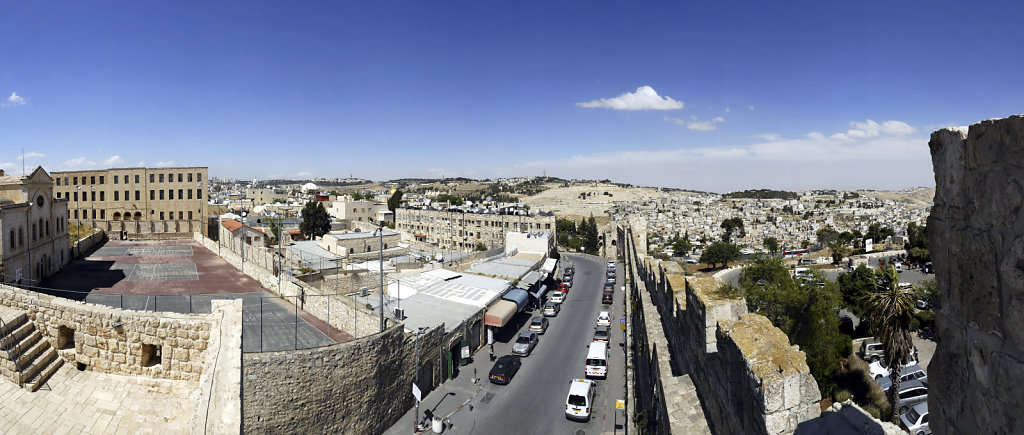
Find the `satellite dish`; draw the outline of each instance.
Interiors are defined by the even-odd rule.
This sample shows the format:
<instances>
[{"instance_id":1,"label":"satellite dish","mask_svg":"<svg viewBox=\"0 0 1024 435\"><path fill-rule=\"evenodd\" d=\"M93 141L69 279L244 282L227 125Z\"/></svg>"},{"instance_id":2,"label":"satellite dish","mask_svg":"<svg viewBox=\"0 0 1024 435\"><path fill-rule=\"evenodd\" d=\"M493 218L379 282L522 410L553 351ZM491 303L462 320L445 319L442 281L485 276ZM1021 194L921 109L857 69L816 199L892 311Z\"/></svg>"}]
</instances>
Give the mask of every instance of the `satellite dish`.
<instances>
[{"instance_id":1,"label":"satellite dish","mask_svg":"<svg viewBox=\"0 0 1024 435\"><path fill-rule=\"evenodd\" d=\"M435 256L435 260L439 262L440 262L443 260L443 256L441 253L437 253Z\"/></svg>"}]
</instances>

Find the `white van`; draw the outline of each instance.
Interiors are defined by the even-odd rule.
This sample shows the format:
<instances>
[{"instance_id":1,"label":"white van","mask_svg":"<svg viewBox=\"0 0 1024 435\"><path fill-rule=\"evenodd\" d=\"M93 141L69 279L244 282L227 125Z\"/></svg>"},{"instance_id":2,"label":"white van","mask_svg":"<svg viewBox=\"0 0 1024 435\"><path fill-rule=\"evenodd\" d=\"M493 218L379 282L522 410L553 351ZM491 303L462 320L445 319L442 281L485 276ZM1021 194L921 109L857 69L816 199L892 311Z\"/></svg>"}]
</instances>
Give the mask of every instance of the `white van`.
<instances>
[{"instance_id":1,"label":"white van","mask_svg":"<svg viewBox=\"0 0 1024 435\"><path fill-rule=\"evenodd\" d=\"M566 400L565 414L567 419L581 421L589 421L592 413L594 394L594 381L582 379L573 379L570 383L570 388Z\"/></svg>"},{"instance_id":2,"label":"white van","mask_svg":"<svg viewBox=\"0 0 1024 435\"><path fill-rule=\"evenodd\" d=\"M794 269L793 278L798 279L808 278L812 276L811 272L809 268L801 267L797 267Z\"/></svg>"},{"instance_id":3,"label":"white van","mask_svg":"<svg viewBox=\"0 0 1024 435\"><path fill-rule=\"evenodd\" d=\"M606 342L592 342L589 346L585 367L585 373L586 377L591 378L597 377L602 378L607 378L607 358L608 354Z\"/></svg>"}]
</instances>

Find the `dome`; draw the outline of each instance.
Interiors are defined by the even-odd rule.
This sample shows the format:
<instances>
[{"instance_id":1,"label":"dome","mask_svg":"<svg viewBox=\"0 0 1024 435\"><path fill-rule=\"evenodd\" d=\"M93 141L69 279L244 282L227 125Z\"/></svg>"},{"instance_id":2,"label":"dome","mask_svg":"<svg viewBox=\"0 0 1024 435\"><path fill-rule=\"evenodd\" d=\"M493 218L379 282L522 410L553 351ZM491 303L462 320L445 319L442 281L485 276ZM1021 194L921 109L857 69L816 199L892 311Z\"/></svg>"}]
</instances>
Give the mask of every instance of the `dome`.
<instances>
[{"instance_id":1,"label":"dome","mask_svg":"<svg viewBox=\"0 0 1024 435\"><path fill-rule=\"evenodd\" d=\"M316 184L312 183L307 183L303 185L302 185L301 189L303 192L312 191L316 191L318 188Z\"/></svg>"}]
</instances>

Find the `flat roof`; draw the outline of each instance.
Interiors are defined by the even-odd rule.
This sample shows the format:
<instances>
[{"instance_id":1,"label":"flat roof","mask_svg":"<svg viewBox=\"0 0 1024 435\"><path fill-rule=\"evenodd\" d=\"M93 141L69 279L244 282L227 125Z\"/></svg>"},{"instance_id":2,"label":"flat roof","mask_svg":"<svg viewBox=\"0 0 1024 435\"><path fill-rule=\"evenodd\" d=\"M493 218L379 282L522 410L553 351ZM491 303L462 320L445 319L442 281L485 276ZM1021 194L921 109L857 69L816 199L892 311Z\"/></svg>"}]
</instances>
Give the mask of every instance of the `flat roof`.
<instances>
[{"instance_id":1,"label":"flat roof","mask_svg":"<svg viewBox=\"0 0 1024 435\"><path fill-rule=\"evenodd\" d=\"M522 277L532 270L539 260L531 260L522 258L508 257L503 257L495 260L474 264L466 271L471 273L488 276L493 276L511 279L518 279Z\"/></svg>"},{"instance_id":2,"label":"flat roof","mask_svg":"<svg viewBox=\"0 0 1024 435\"><path fill-rule=\"evenodd\" d=\"M300 257L303 265L304 266L316 269L325 268L333 268L338 266L337 261L343 258L330 252L322 248L314 241L295 241L286 247L292 254Z\"/></svg>"}]
</instances>

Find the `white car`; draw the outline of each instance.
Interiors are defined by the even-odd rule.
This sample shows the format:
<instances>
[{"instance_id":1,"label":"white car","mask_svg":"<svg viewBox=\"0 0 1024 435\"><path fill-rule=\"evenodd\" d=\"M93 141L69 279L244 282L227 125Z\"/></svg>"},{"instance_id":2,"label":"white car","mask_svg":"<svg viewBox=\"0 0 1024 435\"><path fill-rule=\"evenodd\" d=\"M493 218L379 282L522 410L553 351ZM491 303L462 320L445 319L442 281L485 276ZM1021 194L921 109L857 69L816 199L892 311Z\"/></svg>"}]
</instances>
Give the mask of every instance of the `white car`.
<instances>
[{"instance_id":1,"label":"white car","mask_svg":"<svg viewBox=\"0 0 1024 435\"><path fill-rule=\"evenodd\" d=\"M565 414L567 419L582 421L590 421L595 389L594 381L579 378L571 380L569 391L566 400Z\"/></svg>"},{"instance_id":2,"label":"white car","mask_svg":"<svg viewBox=\"0 0 1024 435\"><path fill-rule=\"evenodd\" d=\"M869 364L869 372L871 377L877 381L882 378L890 376L890 371L888 367L884 365L885 361L883 358ZM919 364L913 355L905 366L906 367Z\"/></svg>"},{"instance_id":3,"label":"white car","mask_svg":"<svg viewBox=\"0 0 1024 435\"><path fill-rule=\"evenodd\" d=\"M923 402L917 404L899 417L901 421L910 434L915 435L931 434L928 418L928 402Z\"/></svg>"},{"instance_id":4,"label":"white car","mask_svg":"<svg viewBox=\"0 0 1024 435\"><path fill-rule=\"evenodd\" d=\"M558 291L556 291L549 297L548 302L559 303L565 302L564 301L566 293Z\"/></svg>"},{"instance_id":5,"label":"white car","mask_svg":"<svg viewBox=\"0 0 1024 435\"><path fill-rule=\"evenodd\" d=\"M602 311L598 314L596 326L609 326L610 328L611 323L610 314L606 311Z\"/></svg>"}]
</instances>

